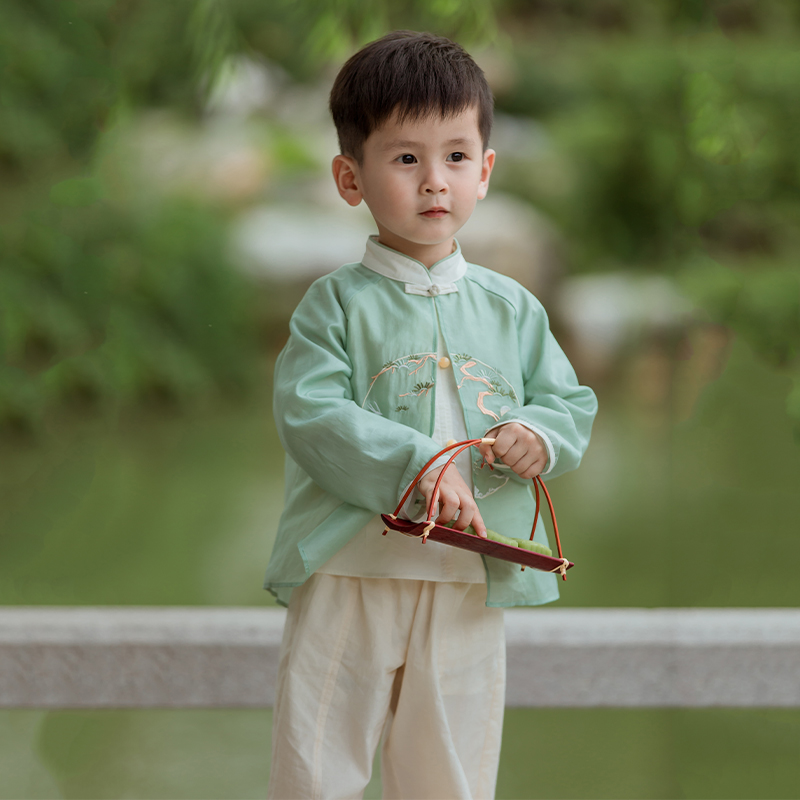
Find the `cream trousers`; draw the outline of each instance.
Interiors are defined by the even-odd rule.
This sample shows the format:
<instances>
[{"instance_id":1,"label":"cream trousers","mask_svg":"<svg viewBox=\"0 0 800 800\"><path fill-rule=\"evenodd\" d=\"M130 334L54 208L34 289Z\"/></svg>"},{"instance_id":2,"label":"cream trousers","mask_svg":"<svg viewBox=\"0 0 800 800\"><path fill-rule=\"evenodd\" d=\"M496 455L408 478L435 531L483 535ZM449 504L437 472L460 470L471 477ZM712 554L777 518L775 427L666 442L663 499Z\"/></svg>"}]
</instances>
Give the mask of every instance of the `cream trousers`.
<instances>
[{"instance_id":1,"label":"cream trousers","mask_svg":"<svg viewBox=\"0 0 800 800\"><path fill-rule=\"evenodd\" d=\"M395 579L343 577L316 573L291 595L281 650L273 725L273 747L268 798L283 800L362 797L371 774L374 753L383 736L381 763L383 797L401 800L493 798L499 760L505 693L505 643L503 609L485 607L486 585Z\"/></svg>"}]
</instances>

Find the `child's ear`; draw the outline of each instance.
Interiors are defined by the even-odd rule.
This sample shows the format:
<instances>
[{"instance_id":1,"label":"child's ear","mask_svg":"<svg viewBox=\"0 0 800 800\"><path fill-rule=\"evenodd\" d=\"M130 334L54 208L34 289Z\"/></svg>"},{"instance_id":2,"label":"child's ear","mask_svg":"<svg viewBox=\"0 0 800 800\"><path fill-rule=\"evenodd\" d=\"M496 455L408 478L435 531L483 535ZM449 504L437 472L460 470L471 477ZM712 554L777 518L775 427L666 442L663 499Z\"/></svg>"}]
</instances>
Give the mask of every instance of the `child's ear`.
<instances>
[{"instance_id":1,"label":"child's ear","mask_svg":"<svg viewBox=\"0 0 800 800\"><path fill-rule=\"evenodd\" d=\"M363 198L359 185L358 165L355 160L351 157L340 154L334 157L332 164L332 171L335 182L340 195L350 206L357 206Z\"/></svg>"},{"instance_id":2,"label":"child's ear","mask_svg":"<svg viewBox=\"0 0 800 800\"><path fill-rule=\"evenodd\" d=\"M478 199L483 199L486 195L488 191L489 181L495 160L495 150L487 149L483 155L483 161L480 181L478 189Z\"/></svg>"}]
</instances>

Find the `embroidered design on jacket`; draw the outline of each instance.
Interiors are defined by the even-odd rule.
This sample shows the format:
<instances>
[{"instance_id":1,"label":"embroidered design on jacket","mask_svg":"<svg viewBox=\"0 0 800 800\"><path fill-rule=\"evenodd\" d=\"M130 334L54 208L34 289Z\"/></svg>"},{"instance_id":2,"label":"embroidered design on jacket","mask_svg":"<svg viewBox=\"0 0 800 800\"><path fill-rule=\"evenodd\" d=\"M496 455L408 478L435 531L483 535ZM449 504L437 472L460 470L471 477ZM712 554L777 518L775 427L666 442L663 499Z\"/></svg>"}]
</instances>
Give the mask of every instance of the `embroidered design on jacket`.
<instances>
[{"instance_id":1,"label":"embroidered design on jacket","mask_svg":"<svg viewBox=\"0 0 800 800\"><path fill-rule=\"evenodd\" d=\"M458 390L463 389L466 382L471 381L484 385L486 389L479 391L476 403L482 414L490 417L495 421L499 420L499 415L486 407L484 402L487 397L494 396L508 397L518 406L520 405L517 395L512 385L498 370L468 354L455 354L452 359L460 365L459 370L463 376L458 384ZM477 373L469 372L478 366Z\"/></svg>"},{"instance_id":2,"label":"embroidered design on jacket","mask_svg":"<svg viewBox=\"0 0 800 800\"><path fill-rule=\"evenodd\" d=\"M497 479L503 481L497 486L488 488L486 492L481 492L475 485L474 492L474 497L477 499L483 499L493 494L503 487L511 480L507 477L501 479L499 478Z\"/></svg>"},{"instance_id":3,"label":"embroidered design on jacket","mask_svg":"<svg viewBox=\"0 0 800 800\"><path fill-rule=\"evenodd\" d=\"M428 381L424 382L419 382L413 387L411 392L403 393L398 396L400 397L413 396L418 397L427 395L430 390L434 387L435 383L434 381Z\"/></svg>"},{"instance_id":4,"label":"embroidered design on jacket","mask_svg":"<svg viewBox=\"0 0 800 800\"><path fill-rule=\"evenodd\" d=\"M483 457L476 453L473 456L473 471L474 481L473 494L476 499L483 499L493 494L506 485L510 480L509 476L501 473L493 472L484 469ZM491 485L485 486L486 490L482 492L479 488L478 483L485 484L492 481L497 481L497 485Z\"/></svg>"},{"instance_id":5,"label":"embroidered design on jacket","mask_svg":"<svg viewBox=\"0 0 800 800\"><path fill-rule=\"evenodd\" d=\"M379 416L384 416L380 409L378 405L373 401L365 402L365 403L362 407L371 412Z\"/></svg>"},{"instance_id":6,"label":"embroidered design on jacket","mask_svg":"<svg viewBox=\"0 0 800 800\"><path fill-rule=\"evenodd\" d=\"M368 399L370 394L377 381L386 374L393 374L397 371L406 371L409 377L415 375L430 361L436 359L436 353L414 353L386 362L378 373L372 377L370 384L362 403L362 407L379 415L383 415L376 402ZM398 395L398 397L414 396L415 397L426 396L435 385L435 381L434 380L419 381L412 387L411 391ZM409 406L400 404L395 408L396 412L409 410Z\"/></svg>"}]
</instances>

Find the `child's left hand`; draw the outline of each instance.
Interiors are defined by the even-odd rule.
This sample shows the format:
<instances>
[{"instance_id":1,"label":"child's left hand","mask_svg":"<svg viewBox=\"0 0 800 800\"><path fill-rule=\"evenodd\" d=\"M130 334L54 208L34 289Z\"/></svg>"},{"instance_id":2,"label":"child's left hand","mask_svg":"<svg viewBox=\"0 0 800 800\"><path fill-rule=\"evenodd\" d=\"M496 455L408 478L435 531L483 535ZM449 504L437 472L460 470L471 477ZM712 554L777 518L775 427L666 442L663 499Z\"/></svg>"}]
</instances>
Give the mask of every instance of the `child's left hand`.
<instances>
[{"instance_id":1,"label":"child's left hand","mask_svg":"<svg viewBox=\"0 0 800 800\"><path fill-rule=\"evenodd\" d=\"M492 464L496 458L501 458L506 465L522 478L531 479L540 474L546 465L548 457L547 450L542 439L532 431L519 423L510 422L492 429L485 434L485 438L495 438L495 443L491 445L484 443L479 446L479 450L488 464Z\"/></svg>"}]
</instances>

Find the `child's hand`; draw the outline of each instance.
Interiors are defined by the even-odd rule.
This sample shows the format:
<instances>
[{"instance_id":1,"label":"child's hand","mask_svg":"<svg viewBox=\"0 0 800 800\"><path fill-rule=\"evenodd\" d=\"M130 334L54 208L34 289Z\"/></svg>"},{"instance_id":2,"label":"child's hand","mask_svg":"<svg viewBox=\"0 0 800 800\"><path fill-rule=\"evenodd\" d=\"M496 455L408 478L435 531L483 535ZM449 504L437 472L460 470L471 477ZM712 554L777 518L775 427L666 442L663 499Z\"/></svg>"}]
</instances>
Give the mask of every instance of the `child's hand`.
<instances>
[{"instance_id":1,"label":"child's hand","mask_svg":"<svg viewBox=\"0 0 800 800\"><path fill-rule=\"evenodd\" d=\"M516 474L525 479L531 479L540 474L546 465L548 457L547 450L541 438L531 430L518 423L511 422L493 429L485 434L485 438L495 438L494 445L482 444L478 448L488 464L492 464L496 458L502 458L504 464L511 468Z\"/></svg>"},{"instance_id":2,"label":"child's hand","mask_svg":"<svg viewBox=\"0 0 800 800\"><path fill-rule=\"evenodd\" d=\"M486 528L474 499L466 483L453 465L446 471L439 488L439 516L435 518L435 523L442 524L455 518L458 511L458 518L452 527L463 532L470 524L479 536L486 538ZM426 508L430 506L431 499L436 481L443 467L439 467L427 473L418 483L418 488L425 498Z\"/></svg>"}]
</instances>

